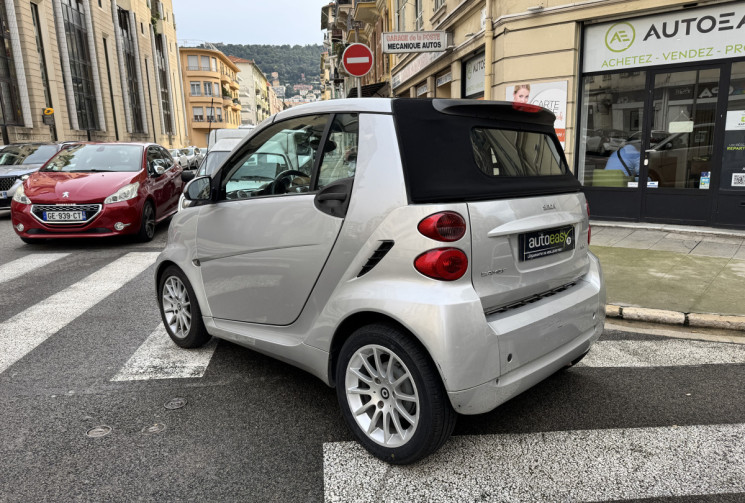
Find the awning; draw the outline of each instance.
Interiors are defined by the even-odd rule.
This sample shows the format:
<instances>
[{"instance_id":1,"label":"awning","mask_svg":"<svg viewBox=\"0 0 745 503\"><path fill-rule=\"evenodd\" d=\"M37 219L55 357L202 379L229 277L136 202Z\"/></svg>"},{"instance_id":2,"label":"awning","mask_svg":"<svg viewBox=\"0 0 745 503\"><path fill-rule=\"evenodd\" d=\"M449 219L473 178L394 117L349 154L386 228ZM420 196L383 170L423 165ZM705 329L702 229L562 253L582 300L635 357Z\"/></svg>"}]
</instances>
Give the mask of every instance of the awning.
<instances>
[{"instance_id":1,"label":"awning","mask_svg":"<svg viewBox=\"0 0 745 503\"><path fill-rule=\"evenodd\" d=\"M361 93L362 97L390 97L390 86L388 82L382 82L378 83L370 84L361 87ZM349 91L347 97L350 98L357 97L357 87L353 86Z\"/></svg>"}]
</instances>

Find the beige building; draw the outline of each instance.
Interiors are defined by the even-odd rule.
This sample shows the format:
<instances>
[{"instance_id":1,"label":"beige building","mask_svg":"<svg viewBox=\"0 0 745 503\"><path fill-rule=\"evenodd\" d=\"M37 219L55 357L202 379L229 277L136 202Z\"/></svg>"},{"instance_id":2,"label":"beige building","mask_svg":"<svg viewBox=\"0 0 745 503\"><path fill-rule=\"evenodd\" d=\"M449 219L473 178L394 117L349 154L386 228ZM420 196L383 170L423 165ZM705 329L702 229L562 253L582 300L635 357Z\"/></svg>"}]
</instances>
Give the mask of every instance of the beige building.
<instances>
[{"instance_id":1,"label":"beige building","mask_svg":"<svg viewBox=\"0 0 745 503\"><path fill-rule=\"evenodd\" d=\"M180 86L178 54L176 44L176 28L171 1L121 0L53 0L34 2L6 0L0 5L0 35L7 50L1 55L0 74L0 126L3 143L42 141L90 140L97 141L153 141L168 147L180 147L188 142L183 115L176 112L183 109L183 94Z\"/></svg>"},{"instance_id":2,"label":"beige building","mask_svg":"<svg viewBox=\"0 0 745 503\"><path fill-rule=\"evenodd\" d=\"M240 121L241 125L257 125L265 119L279 111L279 102L266 76L253 61L231 56L230 58L241 72L240 77L239 99L242 107Z\"/></svg>"},{"instance_id":3,"label":"beige building","mask_svg":"<svg viewBox=\"0 0 745 503\"><path fill-rule=\"evenodd\" d=\"M584 186L593 216L604 219L745 228L745 119L745 11L745 3L733 1L632 0L568 2L560 0L403 0L375 1L337 0L332 6L338 18L328 30L343 28L342 38L347 44L362 32L376 55L376 68L390 61L391 96L486 99L511 101L521 99L551 109L557 117L555 127L572 169ZM337 60L332 49L324 63L332 73ZM426 42L446 37L445 46L435 51ZM384 32L396 35L394 42L384 48ZM322 8L322 26L330 9ZM385 25L378 38L377 25ZM390 50L407 48L394 55Z\"/></svg>"},{"instance_id":4,"label":"beige building","mask_svg":"<svg viewBox=\"0 0 745 503\"><path fill-rule=\"evenodd\" d=\"M179 47L183 82L186 95L186 110L189 134L193 145L207 148L209 133L213 129L236 128L240 125L242 108L240 103L238 74L241 70L225 55L215 48L201 47Z\"/></svg>"}]
</instances>

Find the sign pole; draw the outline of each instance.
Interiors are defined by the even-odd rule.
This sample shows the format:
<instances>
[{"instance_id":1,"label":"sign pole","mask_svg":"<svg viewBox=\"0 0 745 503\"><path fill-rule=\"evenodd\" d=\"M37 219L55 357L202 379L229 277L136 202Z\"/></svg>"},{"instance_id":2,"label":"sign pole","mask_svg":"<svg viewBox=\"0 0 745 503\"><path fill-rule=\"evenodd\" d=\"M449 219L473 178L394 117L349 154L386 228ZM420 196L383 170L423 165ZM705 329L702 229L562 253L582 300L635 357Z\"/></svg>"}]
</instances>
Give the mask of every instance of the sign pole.
<instances>
[{"instance_id":1,"label":"sign pole","mask_svg":"<svg viewBox=\"0 0 745 503\"><path fill-rule=\"evenodd\" d=\"M359 98L363 97L361 95L361 78L359 77L356 78L357 92L357 97Z\"/></svg>"}]
</instances>

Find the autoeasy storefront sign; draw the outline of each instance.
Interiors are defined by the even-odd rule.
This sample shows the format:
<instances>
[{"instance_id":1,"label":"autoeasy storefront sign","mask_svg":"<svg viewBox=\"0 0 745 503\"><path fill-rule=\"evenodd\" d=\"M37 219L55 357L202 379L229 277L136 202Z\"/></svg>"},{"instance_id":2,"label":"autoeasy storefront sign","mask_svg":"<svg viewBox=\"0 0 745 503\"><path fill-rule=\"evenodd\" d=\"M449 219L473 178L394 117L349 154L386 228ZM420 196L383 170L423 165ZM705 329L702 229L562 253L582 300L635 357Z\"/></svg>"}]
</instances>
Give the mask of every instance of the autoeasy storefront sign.
<instances>
[{"instance_id":1,"label":"autoeasy storefront sign","mask_svg":"<svg viewBox=\"0 0 745 503\"><path fill-rule=\"evenodd\" d=\"M726 58L745 57L745 1L707 8L678 11L649 17L637 18L590 26L585 29L584 72L608 71L647 66L705 61Z\"/></svg>"}]
</instances>

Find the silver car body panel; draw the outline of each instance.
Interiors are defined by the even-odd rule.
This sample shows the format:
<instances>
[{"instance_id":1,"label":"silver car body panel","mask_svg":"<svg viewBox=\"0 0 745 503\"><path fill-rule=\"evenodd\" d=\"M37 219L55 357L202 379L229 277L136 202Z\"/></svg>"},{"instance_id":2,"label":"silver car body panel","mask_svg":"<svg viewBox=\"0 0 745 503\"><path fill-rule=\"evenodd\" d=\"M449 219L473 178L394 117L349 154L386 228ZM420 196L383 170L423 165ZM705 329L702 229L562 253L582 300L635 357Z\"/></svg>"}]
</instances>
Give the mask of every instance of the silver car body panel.
<instances>
[{"instance_id":1,"label":"silver car body panel","mask_svg":"<svg viewBox=\"0 0 745 503\"><path fill-rule=\"evenodd\" d=\"M233 265L217 272L195 265L195 260L220 256L241 262L250 270L252 251L247 238L230 236L234 244L223 249L212 249L202 223L219 214L222 203L186 209L173 217L167 247L158 259L156 275L164 263L174 262L185 272L194 288L209 333L294 364L332 385L330 352L346 321L359 315L392 320L413 334L433 359L456 411L467 415L489 411L585 352L602 331L605 314L605 292L598 262L587 247L588 218L582 193L480 202L412 205L408 202L397 139L389 100L337 100L293 108L278 114L277 120L295 115L339 111L370 111L360 115L358 162L347 218L337 220L341 228L324 264L318 265L324 252L313 250L314 265L307 271L296 271L285 278L292 281L280 288L281 275L263 279L278 305L263 304L251 296L222 299L228 306L217 306L205 291L220 295L260 281L251 279ZM455 211L466 217L467 233L459 241L445 244L463 250L469 259L469 271L457 281L443 282L425 277L414 269L413 262L421 252L444 245L416 232L419 221L440 211ZM525 262L518 260L516 239L520 233L571 225L577 240L572 250ZM266 199L245 202L261 209L261 222L271 218L272 228L293 234L298 224L294 215L284 215ZM392 249L369 273L358 275L382 241L394 241ZM216 232L238 234L249 229L246 218L224 217ZM313 194L279 198L313 213ZM266 318L241 319L241 307L252 311L251 301L261 305ZM288 302L295 317L283 315L278 295L283 291L294 297ZM249 243L259 249L268 246L268 234L258 231L258 239ZM283 260L288 268L300 268L297 256L288 255ZM530 303L509 305L526 297L533 297ZM278 273L280 260L267 270ZM281 235L283 245L295 239ZM297 242L308 243L311 232ZM298 314L299 298L306 299ZM243 277L232 286L233 277ZM211 261L217 267L222 258ZM327 235L334 236L333 225Z\"/></svg>"}]
</instances>

